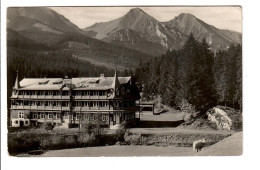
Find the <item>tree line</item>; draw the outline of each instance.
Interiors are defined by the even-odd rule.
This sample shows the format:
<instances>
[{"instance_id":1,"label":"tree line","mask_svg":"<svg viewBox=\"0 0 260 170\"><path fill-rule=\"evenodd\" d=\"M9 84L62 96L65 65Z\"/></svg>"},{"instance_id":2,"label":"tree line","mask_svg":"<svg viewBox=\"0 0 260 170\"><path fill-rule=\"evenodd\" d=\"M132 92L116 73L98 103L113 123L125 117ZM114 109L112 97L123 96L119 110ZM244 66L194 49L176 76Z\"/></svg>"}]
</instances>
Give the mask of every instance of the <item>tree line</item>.
<instances>
[{"instance_id":1,"label":"tree line","mask_svg":"<svg viewBox=\"0 0 260 170\"><path fill-rule=\"evenodd\" d=\"M140 62L139 66L135 71L135 75L137 80L142 86L143 97L147 100L152 100L160 96L163 104L173 107L178 107L182 108L187 104L195 108L196 111L204 112L215 105L219 104L241 109L242 107L242 49L241 45L236 45L232 44L227 50L219 51L215 54L210 50L209 46L205 40L201 42L197 41L191 33L181 50L166 51L168 52L160 57L156 57L147 62Z\"/></svg>"}]
</instances>

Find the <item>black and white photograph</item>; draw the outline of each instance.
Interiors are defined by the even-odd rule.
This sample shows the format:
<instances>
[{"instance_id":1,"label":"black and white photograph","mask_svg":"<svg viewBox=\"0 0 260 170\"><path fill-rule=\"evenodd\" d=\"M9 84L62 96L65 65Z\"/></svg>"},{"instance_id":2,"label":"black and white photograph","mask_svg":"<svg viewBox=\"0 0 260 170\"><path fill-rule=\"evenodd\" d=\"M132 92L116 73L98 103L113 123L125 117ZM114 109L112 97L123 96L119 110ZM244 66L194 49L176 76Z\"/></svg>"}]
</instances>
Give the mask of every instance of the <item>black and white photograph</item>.
<instances>
[{"instance_id":1,"label":"black and white photograph","mask_svg":"<svg viewBox=\"0 0 260 170\"><path fill-rule=\"evenodd\" d=\"M7 116L7 145L9 157L111 157L176 156L241 156L243 152L243 106L242 83L242 6L102 6L98 7L82 6L78 7L58 6L22 7L16 6L7 8L6 28L7 100Z\"/></svg>"}]
</instances>

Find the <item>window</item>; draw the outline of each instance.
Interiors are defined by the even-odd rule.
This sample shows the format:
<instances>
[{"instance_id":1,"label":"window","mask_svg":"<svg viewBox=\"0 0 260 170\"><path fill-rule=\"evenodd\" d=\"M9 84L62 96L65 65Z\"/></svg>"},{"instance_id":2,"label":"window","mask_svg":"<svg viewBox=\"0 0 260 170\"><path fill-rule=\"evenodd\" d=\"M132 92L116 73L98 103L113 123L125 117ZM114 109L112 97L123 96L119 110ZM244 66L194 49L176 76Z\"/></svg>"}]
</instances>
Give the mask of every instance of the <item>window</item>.
<instances>
[{"instance_id":1,"label":"window","mask_svg":"<svg viewBox=\"0 0 260 170\"><path fill-rule=\"evenodd\" d=\"M68 91L63 91L62 94L62 96L68 96L69 95Z\"/></svg>"},{"instance_id":2,"label":"window","mask_svg":"<svg viewBox=\"0 0 260 170\"><path fill-rule=\"evenodd\" d=\"M24 117L24 112L20 112L22 111L18 112L20 120L21 119L25 118Z\"/></svg>"},{"instance_id":3,"label":"window","mask_svg":"<svg viewBox=\"0 0 260 170\"><path fill-rule=\"evenodd\" d=\"M64 119L69 119L69 113L64 113Z\"/></svg>"},{"instance_id":4,"label":"window","mask_svg":"<svg viewBox=\"0 0 260 170\"><path fill-rule=\"evenodd\" d=\"M26 91L26 93L25 91L26 95L30 95L30 91Z\"/></svg>"},{"instance_id":5,"label":"window","mask_svg":"<svg viewBox=\"0 0 260 170\"><path fill-rule=\"evenodd\" d=\"M57 119L60 119L60 113L56 113L58 114L56 115Z\"/></svg>"},{"instance_id":6,"label":"window","mask_svg":"<svg viewBox=\"0 0 260 170\"><path fill-rule=\"evenodd\" d=\"M29 101L26 101L25 99L24 104L26 106L30 105L29 104Z\"/></svg>"},{"instance_id":7,"label":"window","mask_svg":"<svg viewBox=\"0 0 260 170\"><path fill-rule=\"evenodd\" d=\"M80 113L77 113L76 116L76 120L79 120L80 118Z\"/></svg>"},{"instance_id":8,"label":"window","mask_svg":"<svg viewBox=\"0 0 260 170\"><path fill-rule=\"evenodd\" d=\"M73 120L74 118L73 114L71 114L73 115L69 114L69 119Z\"/></svg>"},{"instance_id":9,"label":"window","mask_svg":"<svg viewBox=\"0 0 260 170\"><path fill-rule=\"evenodd\" d=\"M52 119L53 118L53 114L51 113L49 113L48 116L49 119Z\"/></svg>"},{"instance_id":10,"label":"window","mask_svg":"<svg viewBox=\"0 0 260 170\"><path fill-rule=\"evenodd\" d=\"M15 124L18 124L18 121L16 119Z\"/></svg>"},{"instance_id":11,"label":"window","mask_svg":"<svg viewBox=\"0 0 260 170\"><path fill-rule=\"evenodd\" d=\"M85 120L89 120L89 114L85 114Z\"/></svg>"},{"instance_id":12,"label":"window","mask_svg":"<svg viewBox=\"0 0 260 170\"><path fill-rule=\"evenodd\" d=\"M76 101L76 106L81 106L81 102L79 100L77 103Z\"/></svg>"},{"instance_id":13,"label":"window","mask_svg":"<svg viewBox=\"0 0 260 170\"><path fill-rule=\"evenodd\" d=\"M43 113L41 113L41 119L44 119L45 118L45 114Z\"/></svg>"},{"instance_id":14,"label":"window","mask_svg":"<svg viewBox=\"0 0 260 170\"><path fill-rule=\"evenodd\" d=\"M97 115L93 114L93 120L97 120Z\"/></svg>"},{"instance_id":15,"label":"window","mask_svg":"<svg viewBox=\"0 0 260 170\"><path fill-rule=\"evenodd\" d=\"M105 95L105 91L99 91L99 96L104 96Z\"/></svg>"},{"instance_id":16,"label":"window","mask_svg":"<svg viewBox=\"0 0 260 170\"><path fill-rule=\"evenodd\" d=\"M83 102L83 106L89 106L89 102Z\"/></svg>"},{"instance_id":17,"label":"window","mask_svg":"<svg viewBox=\"0 0 260 170\"><path fill-rule=\"evenodd\" d=\"M27 121L25 121L25 123L27 126L29 122Z\"/></svg>"},{"instance_id":18,"label":"window","mask_svg":"<svg viewBox=\"0 0 260 170\"><path fill-rule=\"evenodd\" d=\"M33 119L37 119L37 115L38 117L37 113L32 113L32 115Z\"/></svg>"},{"instance_id":19,"label":"window","mask_svg":"<svg viewBox=\"0 0 260 170\"><path fill-rule=\"evenodd\" d=\"M89 95L89 91L84 91L83 90L82 95L87 96Z\"/></svg>"},{"instance_id":20,"label":"window","mask_svg":"<svg viewBox=\"0 0 260 170\"><path fill-rule=\"evenodd\" d=\"M102 121L108 121L109 117L109 115L107 114L102 114Z\"/></svg>"},{"instance_id":21,"label":"window","mask_svg":"<svg viewBox=\"0 0 260 170\"><path fill-rule=\"evenodd\" d=\"M42 118L41 117L41 114L39 112L38 114L38 119Z\"/></svg>"}]
</instances>

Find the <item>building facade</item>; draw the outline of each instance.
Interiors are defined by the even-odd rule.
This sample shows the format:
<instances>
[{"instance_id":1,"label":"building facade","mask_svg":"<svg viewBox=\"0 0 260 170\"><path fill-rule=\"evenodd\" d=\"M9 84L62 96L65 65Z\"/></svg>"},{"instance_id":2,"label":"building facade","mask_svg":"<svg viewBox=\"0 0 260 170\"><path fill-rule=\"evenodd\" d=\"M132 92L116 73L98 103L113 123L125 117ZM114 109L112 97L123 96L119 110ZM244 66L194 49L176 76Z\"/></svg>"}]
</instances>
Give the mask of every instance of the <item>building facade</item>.
<instances>
[{"instance_id":1,"label":"building facade","mask_svg":"<svg viewBox=\"0 0 260 170\"><path fill-rule=\"evenodd\" d=\"M116 70L114 77L105 77L102 73L99 77L77 78L66 79L58 78L24 78L22 81L18 82L18 73L11 97L10 120L10 124L12 127L37 126L39 123L50 122L66 127L76 126L98 121L100 121L104 124L109 126L122 123L123 121L127 121L131 122L135 120L135 113L139 111L139 106L136 105L136 101L140 100L140 97L137 86L132 81L131 77L117 77Z\"/></svg>"}]
</instances>

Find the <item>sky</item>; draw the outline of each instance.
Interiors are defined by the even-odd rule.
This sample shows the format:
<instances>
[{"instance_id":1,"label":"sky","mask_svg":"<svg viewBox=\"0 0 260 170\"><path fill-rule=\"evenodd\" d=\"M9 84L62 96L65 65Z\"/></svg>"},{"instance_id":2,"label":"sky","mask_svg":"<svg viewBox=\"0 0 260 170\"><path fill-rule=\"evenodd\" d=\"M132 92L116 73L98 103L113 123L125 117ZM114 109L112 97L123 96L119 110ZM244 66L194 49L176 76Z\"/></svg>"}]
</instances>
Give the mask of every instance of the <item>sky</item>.
<instances>
[{"instance_id":1,"label":"sky","mask_svg":"<svg viewBox=\"0 0 260 170\"><path fill-rule=\"evenodd\" d=\"M160 21L168 21L179 15L181 13L188 13L192 14L198 18L209 24L221 29L227 29L242 32L242 9L238 6L234 6L202 7L183 7L177 6L179 7L139 7L148 14ZM84 28L92 25L99 22L105 22L113 20L118 18L126 14L130 9L135 7L49 7L54 10L68 19L80 28Z\"/></svg>"}]
</instances>

